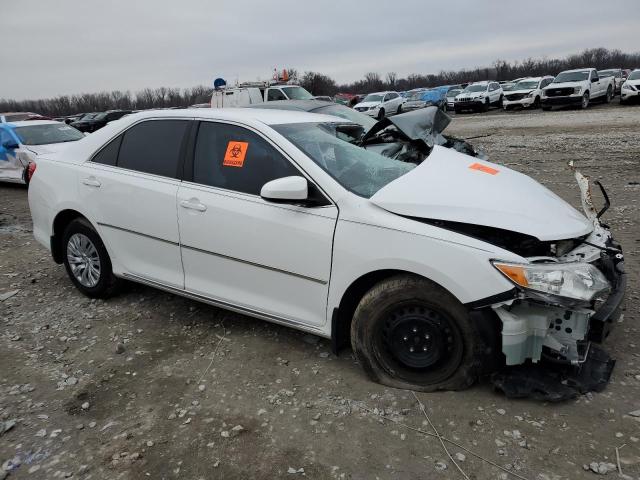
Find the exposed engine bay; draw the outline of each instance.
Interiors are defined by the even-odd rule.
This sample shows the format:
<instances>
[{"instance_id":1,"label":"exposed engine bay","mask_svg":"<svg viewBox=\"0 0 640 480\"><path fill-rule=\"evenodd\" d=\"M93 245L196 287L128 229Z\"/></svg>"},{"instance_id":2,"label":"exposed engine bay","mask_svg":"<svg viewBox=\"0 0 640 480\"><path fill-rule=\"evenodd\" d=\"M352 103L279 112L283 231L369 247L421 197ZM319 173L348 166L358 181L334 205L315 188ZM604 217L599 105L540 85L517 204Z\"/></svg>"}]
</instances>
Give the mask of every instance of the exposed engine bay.
<instances>
[{"instance_id":1,"label":"exposed engine bay","mask_svg":"<svg viewBox=\"0 0 640 480\"><path fill-rule=\"evenodd\" d=\"M441 134L451 122L451 117L435 106L421 109L385 118L381 120L368 131L362 137L357 143L359 146L396 160L417 164L421 163L431 152L432 148L437 145L453 149L461 153L482 159L487 159L485 154L477 150L470 144L464 140L455 137Z\"/></svg>"}]
</instances>

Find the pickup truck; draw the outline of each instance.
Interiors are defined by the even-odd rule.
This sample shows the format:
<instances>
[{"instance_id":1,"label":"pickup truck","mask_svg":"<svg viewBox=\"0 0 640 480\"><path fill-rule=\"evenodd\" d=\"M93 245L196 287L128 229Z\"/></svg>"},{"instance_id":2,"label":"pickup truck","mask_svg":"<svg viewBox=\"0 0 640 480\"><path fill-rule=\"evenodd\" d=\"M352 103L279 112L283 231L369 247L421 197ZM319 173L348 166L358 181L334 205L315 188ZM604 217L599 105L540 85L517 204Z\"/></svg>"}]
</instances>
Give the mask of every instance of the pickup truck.
<instances>
[{"instance_id":1,"label":"pickup truck","mask_svg":"<svg viewBox=\"0 0 640 480\"><path fill-rule=\"evenodd\" d=\"M270 84L261 82L242 84L234 87L221 89L214 91L211 99L211 108L245 107L249 105L271 101L288 100L305 100L314 99L313 95L301 86L290 84Z\"/></svg>"},{"instance_id":2,"label":"pickup truck","mask_svg":"<svg viewBox=\"0 0 640 480\"><path fill-rule=\"evenodd\" d=\"M614 95L615 88L614 77L609 77L599 78L598 71L594 68L579 69L564 71L557 75L553 82L546 87L542 89L541 103L543 110L548 111L554 106L578 105L585 110L591 101L597 99L601 100L606 103L610 102Z\"/></svg>"}]
</instances>

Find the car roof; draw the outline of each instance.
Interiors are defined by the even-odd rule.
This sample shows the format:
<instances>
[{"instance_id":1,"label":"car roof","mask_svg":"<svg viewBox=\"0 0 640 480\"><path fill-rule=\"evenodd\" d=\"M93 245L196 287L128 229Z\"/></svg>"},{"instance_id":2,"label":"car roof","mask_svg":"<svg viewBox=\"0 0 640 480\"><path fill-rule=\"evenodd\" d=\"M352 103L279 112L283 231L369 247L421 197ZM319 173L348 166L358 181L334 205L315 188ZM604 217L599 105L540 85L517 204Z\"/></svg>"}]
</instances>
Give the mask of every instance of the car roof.
<instances>
[{"instance_id":1,"label":"car roof","mask_svg":"<svg viewBox=\"0 0 640 480\"><path fill-rule=\"evenodd\" d=\"M259 108L257 105L256 108L210 108L171 110L164 110L146 111L132 114L124 117L133 121L149 118L160 118L164 117L179 118L192 118L236 121L251 120L260 122L269 125L301 123L334 122L339 121L345 123L345 119L328 115L323 115L298 111L280 110L265 108Z\"/></svg>"},{"instance_id":2,"label":"car roof","mask_svg":"<svg viewBox=\"0 0 640 480\"><path fill-rule=\"evenodd\" d=\"M382 91L378 92L372 92L365 95L383 95L389 93L397 93L399 92L391 91Z\"/></svg>"},{"instance_id":3,"label":"car roof","mask_svg":"<svg viewBox=\"0 0 640 480\"><path fill-rule=\"evenodd\" d=\"M582 72L590 72L595 69L592 68L580 68L578 69L566 70L560 73L565 73Z\"/></svg>"},{"instance_id":4,"label":"car roof","mask_svg":"<svg viewBox=\"0 0 640 480\"><path fill-rule=\"evenodd\" d=\"M41 125L53 124L62 125L67 125L62 122L51 120L29 120L25 121L19 121L9 122L8 124L14 127L28 126Z\"/></svg>"},{"instance_id":5,"label":"car roof","mask_svg":"<svg viewBox=\"0 0 640 480\"><path fill-rule=\"evenodd\" d=\"M291 110L309 112L321 107L325 107L329 105L336 105L338 104L328 103L325 101L313 99L309 99L307 100L282 100L253 104L248 106L248 108L254 108L287 110Z\"/></svg>"}]
</instances>

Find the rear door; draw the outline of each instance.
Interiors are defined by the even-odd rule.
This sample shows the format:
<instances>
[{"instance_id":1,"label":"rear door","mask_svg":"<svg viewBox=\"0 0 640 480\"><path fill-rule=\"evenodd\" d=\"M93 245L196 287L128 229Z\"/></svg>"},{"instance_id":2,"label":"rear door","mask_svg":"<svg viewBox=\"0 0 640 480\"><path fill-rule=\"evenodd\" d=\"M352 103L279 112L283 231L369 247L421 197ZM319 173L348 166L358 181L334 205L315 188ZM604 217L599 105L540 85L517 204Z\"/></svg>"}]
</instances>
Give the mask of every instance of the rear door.
<instances>
[{"instance_id":1,"label":"rear door","mask_svg":"<svg viewBox=\"0 0 640 480\"><path fill-rule=\"evenodd\" d=\"M153 119L137 123L103 147L91 160L82 165L79 177L79 190L82 201L90 210L101 236L110 252L116 273L149 280L177 288L184 288L184 278L180 255L176 202L183 151L188 128L192 122L184 119Z\"/></svg>"},{"instance_id":2,"label":"rear door","mask_svg":"<svg viewBox=\"0 0 640 480\"><path fill-rule=\"evenodd\" d=\"M241 125L219 122L202 121L199 125L193 156L193 170L185 174L185 180L178 190L178 214L186 290L227 305L289 323L317 326L325 323L333 239L338 210L329 200L325 206L315 207L268 202L259 196L261 186L273 179L303 174L282 152L257 132Z\"/></svg>"}]
</instances>

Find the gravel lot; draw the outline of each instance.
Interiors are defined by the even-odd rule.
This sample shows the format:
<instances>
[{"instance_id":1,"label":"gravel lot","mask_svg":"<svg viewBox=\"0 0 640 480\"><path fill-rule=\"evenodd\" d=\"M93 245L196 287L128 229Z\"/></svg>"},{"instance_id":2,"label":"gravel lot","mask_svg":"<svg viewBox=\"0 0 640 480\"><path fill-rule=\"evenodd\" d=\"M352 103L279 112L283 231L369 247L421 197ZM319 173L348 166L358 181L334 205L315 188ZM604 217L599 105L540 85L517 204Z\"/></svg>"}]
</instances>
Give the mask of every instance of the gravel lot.
<instances>
[{"instance_id":1,"label":"gravel lot","mask_svg":"<svg viewBox=\"0 0 640 480\"><path fill-rule=\"evenodd\" d=\"M337 357L329 353L328 341L137 285L108 301L87 300L72 286L65 273L32 238L26 188L0 184L0 295L18 292L0 303L0 464L0 478L165 479L242 479L305 478L386 479L463 478L436 438L425 436L414 429L433 432L411 393L371 384L347 350ZM612 381L606 391L561 404L507 400L484 382L467 391L417 395L438 432L461 446L447 445L470 479L559 479L598 478L601 474L585 470L585 465L604 471L616 463L616 446L623 473L640 479L640 419L628 414L640 408L640 334L638 330L640 229L640 107L612 106L597 106L585 112L576 110L458 115L446 132L472 139L493 161L529 174L578 207L578 189L565 163L573 158L581 170L606 185L613 204L605 218L625 248L629 278L626 315L605 344L617 361ZM475 457L471 451L517 475L513 476Z\"/></svg>"}]
</instances>

